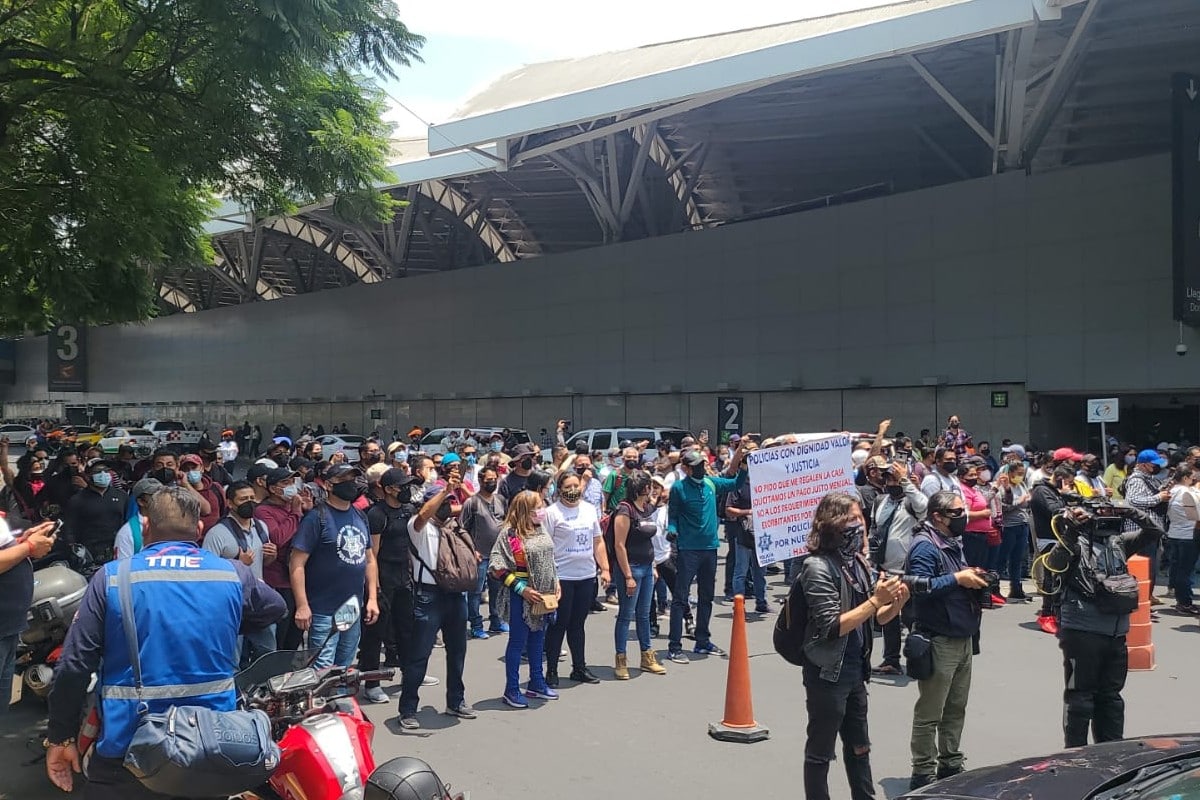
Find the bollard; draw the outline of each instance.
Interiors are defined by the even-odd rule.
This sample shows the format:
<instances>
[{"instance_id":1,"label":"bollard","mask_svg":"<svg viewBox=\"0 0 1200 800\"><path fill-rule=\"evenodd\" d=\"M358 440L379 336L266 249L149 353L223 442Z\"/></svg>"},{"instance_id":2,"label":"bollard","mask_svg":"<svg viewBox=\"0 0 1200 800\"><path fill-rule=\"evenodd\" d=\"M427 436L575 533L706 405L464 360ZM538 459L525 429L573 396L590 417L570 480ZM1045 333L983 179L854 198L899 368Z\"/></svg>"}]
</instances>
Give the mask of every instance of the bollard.
<instances>
[{"instance_id":1,"label":"bollard","mask_svg":"<svg viewBox=\"0 0 1200 800\"><path fill-rule=\"evenodd\" d=\"M1127 561L1129 573L1137 579L1139 590L1139 602L1137 610L1130 616L1130 630L1127 636L1128 667L1130 671L1147 671L1155 669L1155 653L1151 635L1152 625L1150 615L1150 560L1143 556L1132 556Z\"/></svg>"},{"instance_id":2,"label":"bollard","mask_svg":"<svg viewBox=\"0 0 1200 800\"><path fill-rule=\"evenodd\" d=\"M709 734L716 740L743 743L752 743L765 740L769 737L768 729L757 724L754 718L750 677L750 668L745 617L745 599L743 595L737 595L734 600L733 625L728 657L727 683L724 716L722 722L709 725Z\"/></svg>"}]
</instances>

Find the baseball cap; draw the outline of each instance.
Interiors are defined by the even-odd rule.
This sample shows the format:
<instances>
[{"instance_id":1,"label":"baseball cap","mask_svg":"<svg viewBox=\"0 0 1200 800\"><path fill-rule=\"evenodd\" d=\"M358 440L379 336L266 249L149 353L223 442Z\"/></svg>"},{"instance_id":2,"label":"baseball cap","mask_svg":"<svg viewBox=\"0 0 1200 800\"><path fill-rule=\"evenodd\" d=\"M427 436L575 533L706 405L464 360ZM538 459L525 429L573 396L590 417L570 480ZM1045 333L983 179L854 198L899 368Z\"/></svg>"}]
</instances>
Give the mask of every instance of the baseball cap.
<instances>
[{"instance_id":1,"label":"baseball cap","mask_svg":"<svg viewBox=\"0 0 1200 800\"><path fill-rule=\"evenodd\" d=\"M730 436L728 440L728 444L736 446L741 440L741 436L735 433Z\"/></svg>"},{"instance_id":2,"label":"baseball cap","mask_svg":"<svg viewBox=\"0 0 1200 800\"><path fill-rule=\"evenodd\" d=\"M702 454L695 450L688 450L680 459L683 464L688 467L698 466L707 464L707 460Z\"/></svg>"},{"instance_id":3,"label":"baseball cap","mask_svg":"<svg viewBox=\"0 0 1200 800\"><path fill-rule=\"evenodd\" d=\"M277 484L295 477L298 474L290 469L281 467L281 468L270 469L266 474L266 482L268 486Z\"/></svg>"},{"instance_id":4,"label":"baseball cap","mask_svg":"<svg viewBox=\"0 0 1200 800\"><path fill-rule=\"evenodd\" d=\"M414 483L421 482L418 478L398 468L391 468L384 471L379 480L381 487L405 486Z\"/></svg>"},{"instance_id":5,"label":"baseball cap","mask_svg":"<svg viewBox=\"0 0 1200 800\"><path fill-rule=\"evenodd\" d=\"M852 463L856 468L864 465L868 456L869 450L854 450L851 454Z\"/></svg>"},{"instance_id":6,"label":"baseball cap","mask_svg":"<svg viewBox=\"0 0 1200 800\"><path fill-rule=\"evenodd\" d=\"M1021 459L1025 458L1027 454L1025 448L1020 444L1013 444L1002 448L1001 447L1001 452L1005 454L1017 454Z\"/></svg>"},{"instance_id":7,"label":"baseball cap","mask_svg":"<svg viewBox=\"0 0 1200 800\"><path fill-rule=\"evenodd\" d=\"M461 458L457 453L449 452L444 455L441 463L443 467L453 463L461 463Z\"/></svg>"},{"instance_id":8,"label":"baseball cap","mask_svg":"<svg viewBox=\"0 0 1200 800\"><path fill-rule=\"evenodd\" d=\"M181 467L187 464L193 464L199 466L203 466L203 461L197 454L188 454L181 457L179 463Z\"/></svg>"},{"instance_id":9,"label":"baseball cap","mask_svg":"<svg viewBox=\"0 0 1200 800\"><path fill-rule=\"evenodd\" d=\"M410 439L414 436L419 436L423 435L423 430L418 427L414 427L408 431L407 435Z\"/></svg>"},{"instance_id":10,"label":"baseball cap","mask_svg":"<svg viewBox=\"0 0 1200 800\"><path fill-rule=\"evenodd\" d=\"M378 463L370 466L365 473L368 481L373 483L378 482L384 473L389 469L385 463Z\"/></svg>"},{"instance_id":11,"label":"baseball cap","mask_svg":"<svg viewBox=\"0 0 1200 800\"><path fill-rule=\"evenodd\" d=\"M513 450L510 457L514 460L519 460L525 457L532 457L535 453L535 449L531 443L526 442L517 445ZM443 463L446 463L444 458Z\"/></svg>"},{"instance_id":12,"label":"baseball cap","mask_svg":"<svg viewBox=\"0 0 1200 800\"><path fill-rule=\"evenodd\" d=\"M885 470L889 467L889 463L887 459L880 455L876 455L868 458L865 464L865 468L875 468L881 470Z\"/></svg>"},{"instance_id":13,"label":"baseball cap","mask_svg":"<svg viewBox=\"0 0 1200 800\"><path fill-rule=\"evenodd\" d=\"M284 444L291 449L293 443L291 439L285 436L273 437L272 444Z\"/></svg>"},{"instance_id":14,"label":"baseball cap","mask_svg":"<svg viewBox=\"0 0 1200 800\"><path fill-rule=\"evenodd\" d=\"M1052 459L1057 462L1074 461L1082 461L1083 455L1068 447L1062 447L1053 451L1052 455Z\"/></svg>"},{"instance_id":15,"label":"baseball cap","mask_svg":"<svg viewBox=\"0 0 1200 800\"><path fill-rule=\"evenodd\" d=\"M96 466L102 466L108 469L108 463L103 459L99 458L95 458L88 461L85 466L85 469L89 470Z\"/></svg>"},{"instance_id":16,"label":"baseball cap","mask_svg":"<svg viewBox=\"0 0 1200 800\"><path fill-rule=\"evenodd\" d=\"M308 469L314 466L315 462L310 459L298 456L291 460L289 465L292 470L298 472L304 469Z\"/></svg>"},{"instance_id":17,"label":"baseball cap","mask_svg":"<svg viewBox=\"0 0 1200 800\"><path fill-rule=\"evenodd\" d=\"M349 464L342 463L340 464L332 465L327 469L322 477L327 481L331 481L349 474L363 475L362 470L356 466Z\"/></svg>"},{"instance_id":18,"label":"baseball cap","mask_svg":"<svg viewBox=\"0 0 1200 800\"><path fill-rule=\"evenodd\" d=\"M1166 458L1162 457L1156 450L1147 449L1139 452L1136 461L1139 464L1144 464L1146 463L1153 464L1159 467L1166 467L1168 463Z\"/></svg>"},{"instance_id":19,"label":"baseball cap","mask_svg":"<svg viewBox=\"0 0 1200 800\"><path fill-rule=\"evenodd\" d=\"M1156 447L1156 450L1164 453L1169 452L1170 448L1170 444L1164 441L1159 443Z\"/></svg>"},{"instance_id":20,"label":"baseball cap","mask_svg":"<svg viewBox=\"0 0 1200 800\"><path fill-rule=\"evenodd\" d=\"M249 467L246 473L246 481L253 482L262 477L269 475L274 469L266 464L256 463Z\"/></svg>"},{"instance_id":21,"label":"baseball cap","mask_svg":"<svg viewBox=\"0 0 1200 800\"><path fill-rule=\"evenodd\" d=\"M215 453L217 448L215 444L206 436L200 439L197 445L198 451L202 453Z\"/></svg>"},{"instance_id":22,"label":"baseball cap","mask_svg":"<svg viewBox=\"0 0 1200 800\"><path fill-rule=\"evenodd\" d=\"M158 480L154 478L143 478L134 484L132 491L132 497L136 499L143 496L152 495L164 488L162 483Z\"/></svg>"}]
</instances>

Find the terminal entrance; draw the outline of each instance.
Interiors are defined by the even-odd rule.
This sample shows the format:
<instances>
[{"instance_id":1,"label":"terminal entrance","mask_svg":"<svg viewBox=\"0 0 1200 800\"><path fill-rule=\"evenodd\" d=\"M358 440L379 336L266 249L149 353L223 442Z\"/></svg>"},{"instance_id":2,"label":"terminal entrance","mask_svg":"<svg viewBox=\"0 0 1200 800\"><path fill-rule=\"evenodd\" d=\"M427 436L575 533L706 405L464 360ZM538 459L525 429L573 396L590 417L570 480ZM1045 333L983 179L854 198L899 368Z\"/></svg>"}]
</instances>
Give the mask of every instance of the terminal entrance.
<instances>
[{"instance_id":1,"label":"terminal entrance","mask_svg":"<svg viewBox=\"0 0 1200 800\"><path fill-rule=\"evenodd\" d=\"M1162 442L1179 444L1200 442L1200 393L1174 393L1130 394L1097 392L1090 395L1039 395L1031 399L1030 441L1044 448L1050 443L1071 443L1077 446L1085 446L1088 452L1102 453L1100 425L1085 423L1086 400L1090 397L1117 397L1120 402L1120 422L1107 425L1107 435L1143 448L1153 448Z\"/></svg>"}]
</instances>

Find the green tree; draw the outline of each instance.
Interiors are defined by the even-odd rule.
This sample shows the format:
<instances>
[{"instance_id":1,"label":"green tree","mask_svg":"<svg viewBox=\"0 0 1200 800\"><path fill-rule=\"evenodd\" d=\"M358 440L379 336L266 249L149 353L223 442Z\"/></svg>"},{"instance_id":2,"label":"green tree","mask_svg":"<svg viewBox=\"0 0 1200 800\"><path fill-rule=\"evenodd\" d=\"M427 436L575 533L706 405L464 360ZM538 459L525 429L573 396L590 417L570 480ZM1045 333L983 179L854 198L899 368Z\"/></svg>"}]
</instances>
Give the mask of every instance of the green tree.
<instances>
[{"instance_id":1,"label":"green tree","mask_svg":"<svg viewBox=\"0 0 1200 800\"><path fill-rule=\"evenodd\" d=\"M365 217L387 218L393 201L371 187L385 172L389 128L381 119L384 103L370 76L393 76L395 67L411 63L423 41L398 20L392 0L0 0L0 331L44 330L53 319L99 324L146 319L154 314L156 265L212 260L212 251L201 230L218 196L232 197L263 216L287 211L300 201L333 196L337 207Z\"/></svg>"}]
</instances>

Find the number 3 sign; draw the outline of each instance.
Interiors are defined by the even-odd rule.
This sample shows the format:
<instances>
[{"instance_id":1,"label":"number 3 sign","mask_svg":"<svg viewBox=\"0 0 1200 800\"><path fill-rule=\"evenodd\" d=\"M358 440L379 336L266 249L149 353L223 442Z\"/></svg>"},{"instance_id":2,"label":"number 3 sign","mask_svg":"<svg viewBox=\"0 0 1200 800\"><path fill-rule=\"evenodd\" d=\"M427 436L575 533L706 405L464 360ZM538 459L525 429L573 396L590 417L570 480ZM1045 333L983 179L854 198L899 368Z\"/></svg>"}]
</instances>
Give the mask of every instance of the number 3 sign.
<instances>
[{"instance_id":1,"label":"number 3 sign","mask_svg":"<svg viewBox=\"0 0 1200 800\"><path fill-rule=\"evenodd\" d=\"M86 328L72 324L60 324L53 328L48 334L48 390L63 392L82 392L87 390L87 363Z\"/></svg>"}]
</instances>

